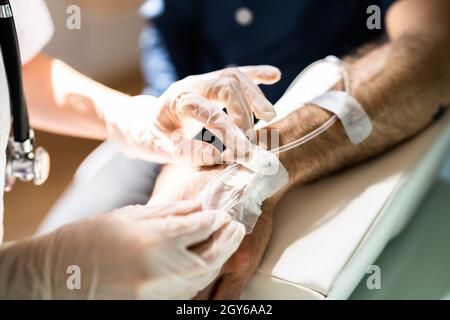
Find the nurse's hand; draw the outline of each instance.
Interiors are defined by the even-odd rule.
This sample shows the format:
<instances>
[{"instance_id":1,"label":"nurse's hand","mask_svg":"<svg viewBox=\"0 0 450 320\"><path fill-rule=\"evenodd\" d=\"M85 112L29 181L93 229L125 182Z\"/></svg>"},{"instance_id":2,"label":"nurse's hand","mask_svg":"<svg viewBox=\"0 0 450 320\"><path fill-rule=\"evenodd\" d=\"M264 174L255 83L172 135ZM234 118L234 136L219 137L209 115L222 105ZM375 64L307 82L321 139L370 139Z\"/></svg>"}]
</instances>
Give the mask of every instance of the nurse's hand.
<instances>
[{"instance_id":1,"label":"nurse's hand","mask_svg":"<svg viewBox=\"0 0 450 320\"><path fill-rule=\"evenodd\" d=\"M208 285L218 274L223 264L237 249L244 236L245 231L241 224L233 221L226 213L218 211L202 212L198 203L191 201L185 201L162 206L134 206L126 207L108 214L100 215L65 226L49 234L14 244L0 252L2 273L10 276L9 282L0 286L6 288L7 292L0 292L0 296L4 298L109 299L185 299L191 298ZM11 268L4 270L7 263Z\"/></svg>"},{"instance_id":2,"label":"nurse's hand","mask_svg":"<svg viewBox=\"0 0 450 320\"><path fill-rule=\"evenodd\" d=\"M262 212L251 234L247 235L243 240L239 248L223 266L217 278L206 288L199 293L195 298L200 300L211 299L239 299L247 283L256 270L260 263L269 241L272 230L272 217L273 209L280 198L282 194L277 194L263 202L262 208ZM195 199L209 181L225 168L224 166L206 167L201 168L167 165L162 170L158 178L155 186L153 190L151 202L156 201L162 203L184 199ZM175 179L177 180L177 185L172 185Z\"/></svg>"},{"instance_id":3,"label":"nurse's hand","mask_svg":"<svg viewBox=\"0 0 450 320\"><path fill-rule=\"evenodd\" d=\"M121 112L108 118L108 112L105 116L111 138L116 141L129 156L162 163L183 163L193 165L212 165L227 159L247 154L250 146L248 138L253 136L253 113L260 119L269 121L276 115L272 105L265 97L257 85L262 84L273 84L280 79L280 70L271 66L246 66L248 67L231 68L201 75L190 76L173 84L160 98L149 96L133 97L125 113ZM221 152L208 143L193 139L204 127L218 137L227 148L227 152ZM221 109L226 108L227 114Z\"/></svg>"}]
</instances>

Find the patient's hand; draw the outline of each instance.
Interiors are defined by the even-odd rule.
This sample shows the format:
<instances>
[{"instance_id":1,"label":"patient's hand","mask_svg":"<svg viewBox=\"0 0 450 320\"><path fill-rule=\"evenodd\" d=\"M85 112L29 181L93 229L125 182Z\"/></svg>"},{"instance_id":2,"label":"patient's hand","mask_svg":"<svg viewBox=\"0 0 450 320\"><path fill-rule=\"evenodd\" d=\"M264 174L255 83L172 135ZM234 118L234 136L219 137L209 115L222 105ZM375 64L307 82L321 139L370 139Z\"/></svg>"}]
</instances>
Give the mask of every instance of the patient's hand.
<instances>
[{"instance_id":1,"label":"patient's hand","mask_svg":"<svg viewBox=\"0 0 450 320\"><path fill-rule=\"evenodd\" d=\"M263 205L263 211L252 233L245 238L238 250L223 267L221 273L214 283L213 283L196 297L199 299L238 299L247 282L259 265L260 261L269 241L272 229L272 213L273 205L271 200L266 200ZM221 166L210 168L199 168L169 165L165 165L156 183L152 198L156 197L162 202L184 199L194 199L211 178L224 168Z\"/></svg>"}]
</instances>

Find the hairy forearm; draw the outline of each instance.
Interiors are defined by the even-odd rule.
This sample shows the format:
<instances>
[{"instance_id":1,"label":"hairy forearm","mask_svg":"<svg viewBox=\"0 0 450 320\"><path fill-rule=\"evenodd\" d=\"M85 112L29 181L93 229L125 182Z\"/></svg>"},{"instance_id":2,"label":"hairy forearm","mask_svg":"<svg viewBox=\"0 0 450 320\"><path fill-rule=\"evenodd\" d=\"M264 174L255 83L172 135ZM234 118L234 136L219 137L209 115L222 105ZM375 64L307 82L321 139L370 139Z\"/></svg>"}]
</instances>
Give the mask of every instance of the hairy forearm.
<instances>
[{"instance_id":1,"label":"hairy forearm","mask_svg":"<svg viewBox=\"0 0 450 320\"><path fill-rule=\"evenodd\" d=\"M121 93L106 87L79 73L62 62L45 56L41 54L24 67L24 84L30 115L30 121L35 128L60 134L99 139L105 139L107 134L103 117L103 110L116 107L121 108L126 106L129 97Z\"/></svg>"},{"instance_id":2,"label":"hairy forearm","mask_svg":"<svg viewBox=\"0 0 450 320\"><path fill-rule=\"evenodd\" d=\"M351 94L363 105L373 124L373 133L362 143L356 146L350 143L340 123L337 123L318 137L303 145L281 154L280 159L290 174L290 183L287 189L295 185L317 179L338 170L355 164L378 154L412 136L430 124L440 105L444 105L450 103L450 70L448 58L448 44L416 36L407 35L372 50L359 57L348 62L347 70L350 78ZM312 131L330 118L332 114L314 105L307 105L285 118L271 125L270 129L278 129L280 133L280 144L283 145Z\"/></svg>"}]
</instances>

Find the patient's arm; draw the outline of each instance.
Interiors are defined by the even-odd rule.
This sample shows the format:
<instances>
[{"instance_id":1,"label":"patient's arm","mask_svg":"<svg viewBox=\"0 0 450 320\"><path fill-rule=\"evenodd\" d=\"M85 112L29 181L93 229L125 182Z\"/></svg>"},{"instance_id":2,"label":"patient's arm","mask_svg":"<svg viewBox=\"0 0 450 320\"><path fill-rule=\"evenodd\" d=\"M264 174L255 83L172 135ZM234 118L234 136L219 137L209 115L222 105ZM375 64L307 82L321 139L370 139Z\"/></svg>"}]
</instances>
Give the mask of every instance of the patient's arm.
<instances>
[{"instance_id":1,"label":"patient's arm","mask_svg":"<svg viewBox=\"0 0 450 320\"><path fill-rule=\"evenodd\" d=\"M271 225L271 210L281 196L292 186L319 178L343 168L348 167L380 153L414 135L430 124L440 105L450 104L450 19L450 3L446 0L406 0L397 2L390 10L387 17L389 41L350 60L348 71L351 82L351 94L362 104L372 120L374 127L373 133L361 145L351 145L341 125L337 123L316 139L280 155L280 160L289 172L290 182L286 188L264 203L263 213L252 235L246 238L240 249L224 267L222 276L215 285L214 289L209 288L202 297L229 298L236 298L258 265L270 235ZM331 117L331 114L313 105L308 105L270 126L280 130L281 145L300 137L318 127ZM193 197L219 168L192 173L182 180L177 172L175 179L169 179L170 171L176 169L167 167L154 192L165 192L167 199L174 197ZM177 192L173 181L181 181L184 185L178 186L181 191ZM337 84L336 89L342 88L342 84Z\"/></svg>"},{"instance_id":2,"label":"patient's arm","mask_svg":"<svg viewBox=\"0 0 450 320\"><path fill-rule=\"evenodd\" d=\"M320 177L342 168L347 167L377 154L393 146L417 133L430 123L438 110L438 106L450 104L450 24L448 18L450 14L450 2L445 1L418 1L399 1L390 11L387 18L390 41L350 61L348 70L351 86L351 93L364 107L373 122L374 130L367 140L358 145L353 145L349 142L341 125L338 123L314 140L291 151L281 155L281 160L290 173L291 184L303 183ZM311 131L329 118L331 114L311 105L299 110L286 119L277 123L271 127L279 128L282 145Z\"/></svg>"}]
</instances>

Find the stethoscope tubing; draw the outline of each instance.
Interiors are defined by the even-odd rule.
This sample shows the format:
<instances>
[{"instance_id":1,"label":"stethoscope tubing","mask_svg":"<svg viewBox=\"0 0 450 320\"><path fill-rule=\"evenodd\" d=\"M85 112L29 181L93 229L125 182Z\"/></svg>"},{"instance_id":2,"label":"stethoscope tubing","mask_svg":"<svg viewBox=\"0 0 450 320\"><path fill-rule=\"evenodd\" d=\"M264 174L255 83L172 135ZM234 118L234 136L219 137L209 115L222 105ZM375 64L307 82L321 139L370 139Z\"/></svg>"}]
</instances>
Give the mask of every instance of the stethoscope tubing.
<instances>
[{"instance_id":1,"label":"stethoscope tubing","mask_svg":"<svg viewBox=\"0 0 450 320\"><path fill-rule=\"evenodd\" d=\"M30 128L26 102L23 87L22 66L18 40L13 14L8 17L0 17L0 40L1 52L2 52L8 86L13 124L13 128L14 140L18 142L24 142L30 138ZM0 0L0 6L9 6L9 11L12 13L10 9L10 5L8 0Z\"/></svg>"}]
</instances>

